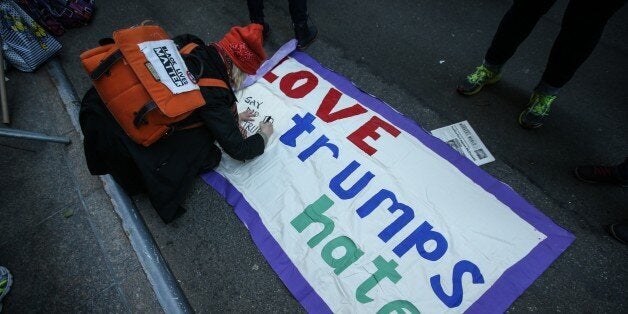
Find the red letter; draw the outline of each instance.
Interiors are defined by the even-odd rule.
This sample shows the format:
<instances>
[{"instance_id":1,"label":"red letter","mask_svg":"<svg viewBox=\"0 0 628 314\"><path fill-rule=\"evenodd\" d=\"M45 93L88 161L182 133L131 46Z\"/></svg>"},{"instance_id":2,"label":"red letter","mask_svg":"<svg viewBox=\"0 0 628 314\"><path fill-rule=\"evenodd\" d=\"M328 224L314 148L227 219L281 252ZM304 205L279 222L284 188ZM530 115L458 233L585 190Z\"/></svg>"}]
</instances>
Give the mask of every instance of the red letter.
<instances>
[{"instance_id":1,"label":"red letter","mask_svg":"<svg viewBox=\"0 0 628 314\"><path fill-rule=\"evenodd\" d=\"M288 97L295 98L302 98L312 91L316 87L318 83L318 79L315 75L308 71L299 71L297 72L289 73L281 79L280 84L280 88ZM293 89L295 83L302 79L306 79L305 83Z\"/></svg>"},{"instance_id":2,"label":"red letter","mask_svg":"<svg viewBox=\"0 0 628 314\"><path fill-rule=\"evenodd\" d=\"M279 77L271 71L274 69L288 59L289 58L285 57L278 63L269 71L262 77L268 81L268 82L272 83Z\"/></svg>"},{"instance_id":3,"label":"red letter","mask_svg":"<svg viewBox=\"0 0 628 314\"><path fill-rule=\"evenodd\" d=\"M376 140L381 136L375 131L379 128L383 129L390 134L396 137L400 134L399 130L390 124L384 121L376 116L373 116L372 118L359 128L347 137L353 143L359 148L368 154L373 155L377 150L367 144L364 140L367 136L372 138L372 139Z\"/></svg>"},{"instance_id":4,"label":"red letter","mask_svg":"<svg viewBox=\"0 0 628 314\"><path fill-rule=\"evenodd\" d=\"M328 123L337 120L361 114L367 112L365 108L359 104L356 104L348 108L343 109L333 113L331 113L332 109L337 105L342 93L335 88L331 88L321 103L318 110L316 114L319 118Z\"/></svg>"},{"instance_id":5,"label":"red letter","mask_svg":"<svg viewBox=\"0 0 628 314\"><path fill-rule=\"evenodd\" d=\"M269 71L262 77L265 79L269 82L272 83L279 77L271 71Z\"/></svg>"}]
</instances>

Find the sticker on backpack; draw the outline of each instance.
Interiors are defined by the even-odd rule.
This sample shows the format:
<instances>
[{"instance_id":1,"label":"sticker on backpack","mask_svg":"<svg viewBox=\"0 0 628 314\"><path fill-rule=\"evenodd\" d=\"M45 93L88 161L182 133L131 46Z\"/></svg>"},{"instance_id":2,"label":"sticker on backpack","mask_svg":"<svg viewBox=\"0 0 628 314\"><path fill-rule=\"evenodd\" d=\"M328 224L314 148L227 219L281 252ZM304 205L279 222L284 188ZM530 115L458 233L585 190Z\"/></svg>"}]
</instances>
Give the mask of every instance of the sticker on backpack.
<instances>
[{"instance_id":1,"label":"sticker on backpack","mask_svg":"<svg viewBox=\"0 0 628 314\"><path fill-rule=\"evenodd\" d=\"M139 48L143 52L151 66L147 66L155 79L166 85L173 94L178 94L194 90L198 90L199 88L195 81L191 79L191 75L183 59L176 46L172 40L160 40L156 41L149 41L138 44Z\"/></svg>"}]
</instances>

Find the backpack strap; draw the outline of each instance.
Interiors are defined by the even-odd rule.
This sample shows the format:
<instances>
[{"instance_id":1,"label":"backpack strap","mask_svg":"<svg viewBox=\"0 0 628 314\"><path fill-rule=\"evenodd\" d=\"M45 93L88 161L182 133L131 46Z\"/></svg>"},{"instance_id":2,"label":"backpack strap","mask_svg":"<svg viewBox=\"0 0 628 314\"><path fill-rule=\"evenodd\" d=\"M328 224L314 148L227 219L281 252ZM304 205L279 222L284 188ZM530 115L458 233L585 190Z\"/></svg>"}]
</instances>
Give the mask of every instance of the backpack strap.
<instances>
[{"instance_id":1,"label":"backpack strap","mask_svg":"<svg viewBox=\"0 0 628 314\"><path fill-rule=\"evenodd\" d=\"M190 54L195 48L199 46L198 44L192 42L185 45L185 46L178 50L182 54Z\"/></svg>"},{"instance_id":2,"label":"backpack strap","mask_svg":"<svg viewBox=\"0 0 628 314\"><path fill-rule=\"evenodd\" d=\"M157 106L154 101L150 101L143 106L136 114L133 121L134 127L138 128L146 122L145 118L148 113L153 110L157 108ZM198 86L209 87L219 87L223 88L228 89L227 85L223 80L212 78L201 78L198 82ZM197 127L202 125L202 123L195 124L184 127L178 129L185 129Z\"/></svg>"},{"instance_id":3,"label":"backpack strap","mask_svg":"<svg viewBox=\"0 0 628 314\"><path fill-rule=\"evenodd\" d=\"M123 56L122 52L118 49L108 56L108 57L101 61L101 62L90 74L90 78L93 80L98 80L103 74L107 73L112 66L118 61L123 58Z\"/></svg>"},{"instance_id":4,"label":"backpack strap","mask_svg":"<svg viewBox=\"0 0 628 314\"><path fill-rule=\"evenodd\" d=\"M199 86L208 87L219 87L227 89L229 88L225 81L221 80L222 79L208 78L200 78L197 83Z\"/></svg>"},{"instance_id":5,"label":"backpack strap","mask_svg":"<svg viewBox=\"0 0 628 314\"><path fill-rule=\"evenodd\" d=\"M133 120L133 123L136 128L140 128L140 126L146 122L145 118L148 113L153 110L157 108L157 106L155 102L151 100L142 107L136 114Z\"/></svg>"},{"instance_id":6,"label":"backpack strap","mask_svg":"<svg viewBox=\"0 0 628 314\"><path fill-rule=\"evenodd\" d=\"M196 83L200 86L205 87L218 87L222 88L229 89L228 85L224 81L220 79L210 78L202 78ZM187 125L183 126L171 125L171 131L184 130L200 127L204 125L204 123L202 122L197 122Z\"/></svg>"}]
</instances>

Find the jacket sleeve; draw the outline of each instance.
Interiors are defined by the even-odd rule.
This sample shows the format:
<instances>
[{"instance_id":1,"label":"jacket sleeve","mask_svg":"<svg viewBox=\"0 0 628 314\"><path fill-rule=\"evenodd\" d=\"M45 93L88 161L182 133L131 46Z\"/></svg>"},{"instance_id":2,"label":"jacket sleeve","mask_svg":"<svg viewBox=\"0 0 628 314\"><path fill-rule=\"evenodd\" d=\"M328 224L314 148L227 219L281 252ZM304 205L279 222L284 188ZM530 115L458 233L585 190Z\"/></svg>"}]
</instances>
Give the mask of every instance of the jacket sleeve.
<instances>
[{"instance_id":1,"label":"jacket sleeve","mask_svg":"<svg viewBox=\"0 0 628 314\"><path fill-rule=\"evenodd\" d=\"M228 91L224 89L215 87L200 87L207 104L196 110L204 123L209 129L225 152L234 159L242 161L254 158L262 154L265 146L264 140L260 134L256 134L244 139L241 134L238 126L233 114L230 109L229 99L231 98Z\"/></svg>"},{"instance_id":2,"label":"jacket sleeve","mask_svg":"<svg viewBox=\"0 0 628 314\"><path fill-rule=\"evenodd\" d=\"M242 136L239 129L237 118L231 110L231 106L235 100L235 96L231 90L219 87L213 87L201 86L200 89L206 104L200 108L196 109L196 113L210 131L224 151L234 159L243 161L249 159L259 156L264 152L265 143L261 135L256 134L245 139ZM226 71L223 63L215 48L203 45L191 52L204 63L201 69L198 64L189 64L187 68L195 73L202 69L201 77L206 78L213 78L224 79L226 75ZM183 42L190 40L194 42L194 37L185 36L179 38Z\"/></svg>"}]
</instances>

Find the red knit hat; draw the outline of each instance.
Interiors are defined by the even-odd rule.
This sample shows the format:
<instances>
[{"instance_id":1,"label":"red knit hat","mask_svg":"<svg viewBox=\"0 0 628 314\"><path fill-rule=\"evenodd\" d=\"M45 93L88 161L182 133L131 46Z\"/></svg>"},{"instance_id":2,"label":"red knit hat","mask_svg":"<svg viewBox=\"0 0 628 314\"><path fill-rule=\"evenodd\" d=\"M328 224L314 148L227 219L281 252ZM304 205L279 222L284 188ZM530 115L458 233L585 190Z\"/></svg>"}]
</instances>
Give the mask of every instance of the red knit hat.
<instances>
[{"instance_id":1,"label":"red knit hat","mask_svg":"<svg viewBox=\"0 0 628 314\"><path fill-rule=\"evenodd\" d=\"M232 27L228 33L217 43L232 60L242 71L248 74L255 74L258 69L266 58L266 54L263 47L263 38L262 34L263 26L259 24L252 23L247 26L243 27L238 26Z\"/></svg>"}]
</instances>

